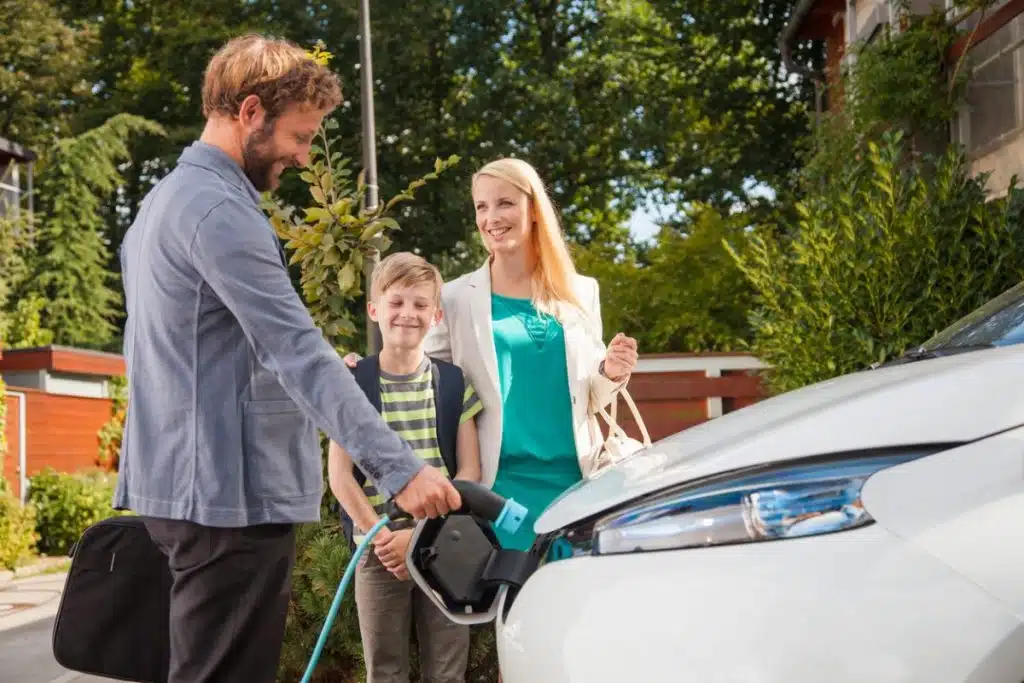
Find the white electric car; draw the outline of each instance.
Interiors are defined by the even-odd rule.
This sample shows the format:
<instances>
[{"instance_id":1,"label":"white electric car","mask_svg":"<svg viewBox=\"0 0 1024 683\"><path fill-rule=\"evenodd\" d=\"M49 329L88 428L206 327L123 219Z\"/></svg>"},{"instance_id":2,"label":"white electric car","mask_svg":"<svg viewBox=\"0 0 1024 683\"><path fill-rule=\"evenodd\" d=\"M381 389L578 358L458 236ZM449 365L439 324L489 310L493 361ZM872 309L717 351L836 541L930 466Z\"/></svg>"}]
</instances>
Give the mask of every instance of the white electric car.
<instances>
[{"instance_id":1,"label":"white electric car","mask_svg":"<svg viewBox=\"0 0 1024 683\"><path fill-rule=\"evenodd\" d=\"M677 434L568 491L545 511L535 526L547 558L516 592L502 590L496 604L496 632L504 683L1017 683L1024 681L1024 343L1024 288L1021 284L897 361L778 396Z\"/></svg>"}]
</instances>

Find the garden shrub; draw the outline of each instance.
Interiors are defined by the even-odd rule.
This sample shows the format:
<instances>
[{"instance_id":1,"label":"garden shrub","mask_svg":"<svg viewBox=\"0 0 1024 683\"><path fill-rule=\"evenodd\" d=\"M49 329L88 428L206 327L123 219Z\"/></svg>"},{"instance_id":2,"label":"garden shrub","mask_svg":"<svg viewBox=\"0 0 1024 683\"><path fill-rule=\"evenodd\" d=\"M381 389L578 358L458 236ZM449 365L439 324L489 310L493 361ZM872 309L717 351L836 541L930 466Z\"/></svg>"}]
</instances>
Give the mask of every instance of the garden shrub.
<instances>
[{"instance_id":1,"label":"garden shrub","mask_svg":"<svg viewBox=\"0 0 1024 683\"><path fill-rule=\"evenodd\" d=\"M277 680L283 683L300 679L304 673L351 556L347 542L341 530L336 499L326 486L321 505L321 522L298 525L297 534L297 548L295 565L292 576L292 590ZM365 669L352 580L348 587L319 660L313 679L314 683L355 683L365 680ZM492 625L474 628L466 677L467 683L493 683L497 680L498 668ZM411 638L411 680L418 680L417 653L414 632ZM323 476L327 482L327 438L321 434L321 445L324 453Z\"/></svg>"},{"instance_id":2,"label":"garden shrub","mask_svg":"<svg viewBox=\"0 0 1024 683\"><path fill-rule=\"evenodd\" d=\"M52 555L67 554L71 547L89 526L99 521L122 513L113 509L111 504L117 475L99 470L89 470L76 473L64 473L49 468L30 478L28 500L36 507L36 529L39 536L38 547L39 552Z\"/></svg>"},{"instance_id":3,"label":"garden shrub","mask_svg":"<svg viewBox=\"0 0 1024 683\"><path fill-rule=\"evenodd\" d=\"M751 320L755 333L752 351L773 367L766 377L772 390L784 391L871 366L917 346L982 303L1019 282L1024 274L1024 225L1020 222L1021 193L1011 186L1008 198L988 201L985 175L970 176L962 153L952 146L939 158L910 157L901 133L888 133L842 164L841 174L815 188L797 205L799 221L789 229L756 235L749 241L746 254L736 259L758 294Z\"/></svg>"},{"instance_id":4,"label":"garden shrub","mask_svg":"<svg viewBox=\"0 0 1024 683\"><path fill-rule=\"evenodd\" d=\"M356 302L364 295L365 279L377 256L390 248L392 232L401 228L395 216L403 203L414 201L416 191L459 162L458 155L434 161L433 170L414 180L390 198L381 197L378 204L367 209L367 189L362 172L354 175L348 158L342 155L343 142L330 132L338 129L337 121L329 118L318 132L308 163L297 176L304 189L300 207L289 203L277 195L267 195L261 205L289 255L289 265L297 265L300 272L299 288L309 312L330 343L342 354L359 335L354 314ZM350 557L340 530L332 493L325 491L322 524L303 524L298 531L293 586L279 671L279 681L295 681L302 676ZM362 680L362 652L354 601L354 586L350 586L321 656L314 680L338 683ZM333 57L319 41L309 56L326 65ZM326 442L324 438L325 478L326 482Z\"/></svg>"},{"instance_id":5,"label":"garden shrub","mask_svg":"<svg viewBox=\"0 0 1024 683\"><path fill-rule=\"evenodd\" d=\"M35 511L31 505L22 506L19 500L9 491L0 491L0 569L13 569L32 556L37 541Z\"/></svg>"},{"instance_id":6,"label":"garden shrub","mask_svg":"<svg viewBox=\"0 0 1024 683\"><path fill-rule=\"evenodd\" d=\"M325 516L323 523L301 525L298 530L298 549L284 643L278 673L278 681L295 681L302 677L350 558L348 547L337 522L337 516ZM354 596L354 580L349 585L320 658L313 680L317 683L356 683L365 679L361 640ZM466 678L467 683L495 683L498 673L493 624L474 628ZM418 657L414 631L411 637L411 680L418 680Z\"/></svg>"},{"instance_id":7,"label":"garden shrub","mask_svg":"<svg viewBox=\"0 0 1024 683\"><path fill-rule=\"evenodd\" d=\"M313 650L350 557L347 545L338 525L325 520L323 524L303 524L298 529L296 562L292 577L292 597L290 603L278 677L278 681L293 681L301 678ZM348 683L358 681L363 677L361 643L355 606L353 581L349 586L321 655L313 681L319 682Z\"/></svg>"}]
</instances>

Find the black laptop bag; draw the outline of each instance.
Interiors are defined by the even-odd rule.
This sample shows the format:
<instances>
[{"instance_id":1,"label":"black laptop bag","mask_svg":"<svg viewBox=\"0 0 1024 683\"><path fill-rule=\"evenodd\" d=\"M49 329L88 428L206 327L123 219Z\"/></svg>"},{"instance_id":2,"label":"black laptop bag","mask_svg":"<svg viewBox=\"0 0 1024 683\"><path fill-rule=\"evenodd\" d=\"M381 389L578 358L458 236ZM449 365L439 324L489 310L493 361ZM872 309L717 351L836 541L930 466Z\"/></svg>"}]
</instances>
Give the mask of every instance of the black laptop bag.
<instances>
[{"instance_id":1,"label":"black laptop bag","mask_svg":"<svg viewBox=\"0 0 1024 683\"><path fill-rule=\"evenodd\" d=\"M89 527L71 550L71 565L54 624L52 643L54 657L61 666L76 672L141 683L166 683L169 663L169 603L171 580L167 559L151 540L140 517L120 516L103 520Z\"/></svg>"}]
</instances>

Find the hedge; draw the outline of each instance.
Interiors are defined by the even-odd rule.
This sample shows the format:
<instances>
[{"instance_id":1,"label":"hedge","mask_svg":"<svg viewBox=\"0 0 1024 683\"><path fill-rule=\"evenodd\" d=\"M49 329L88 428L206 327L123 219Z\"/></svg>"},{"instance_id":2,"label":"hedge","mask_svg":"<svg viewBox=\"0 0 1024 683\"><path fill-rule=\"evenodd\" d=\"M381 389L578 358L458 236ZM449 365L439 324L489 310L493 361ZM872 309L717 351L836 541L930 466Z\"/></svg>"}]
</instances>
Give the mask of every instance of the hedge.
<instances>
[{"instance_id":1,"label":"hedge","mask_svg":"<svg viewBox=\"0 0 1024 683\"><path fill-rule=\"evenodd\" d=\"M121 514L113 509L112 500L116 479L115 474L99 470L89 470L70 474L48 469L30 478L28 500L36 508L36 530L39 537L37 548L40 553L51 555L67 554L72 546L89 526L103 519Z\"/></svg>"}]
</instances>

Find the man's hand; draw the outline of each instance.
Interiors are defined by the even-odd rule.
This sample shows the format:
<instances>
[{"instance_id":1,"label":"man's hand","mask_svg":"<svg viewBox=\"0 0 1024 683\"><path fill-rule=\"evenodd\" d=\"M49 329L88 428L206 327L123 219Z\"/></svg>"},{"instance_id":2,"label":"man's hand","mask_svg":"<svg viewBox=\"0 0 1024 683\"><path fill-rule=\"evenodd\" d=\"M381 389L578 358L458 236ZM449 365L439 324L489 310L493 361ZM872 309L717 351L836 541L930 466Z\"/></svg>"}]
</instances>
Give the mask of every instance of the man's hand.
<instances>
[{"instance_id":1,"label":"man's hand","mask_svg":"<svg viewBox=\"0 0 1024 683\"><path fill-rule=\"evenodd\" d=\"M448 479L435 467L428 465L420 470L394 498L395 503L403 510L417 519L439 517L462 507L461 497Z\"/></svg>"},{"instance_id":2,"label":"man's hand","mask_svg":"<svg viewBox=\"0 0 1024 683\"><path fill-rule=\"evenodd\" d=\"M375 553L385 568L400 580L408 580L409 576L406 564L406 557L413 529L403 529L393 533L387 543L375 546Z\"/></svg>"}]
</instances>

